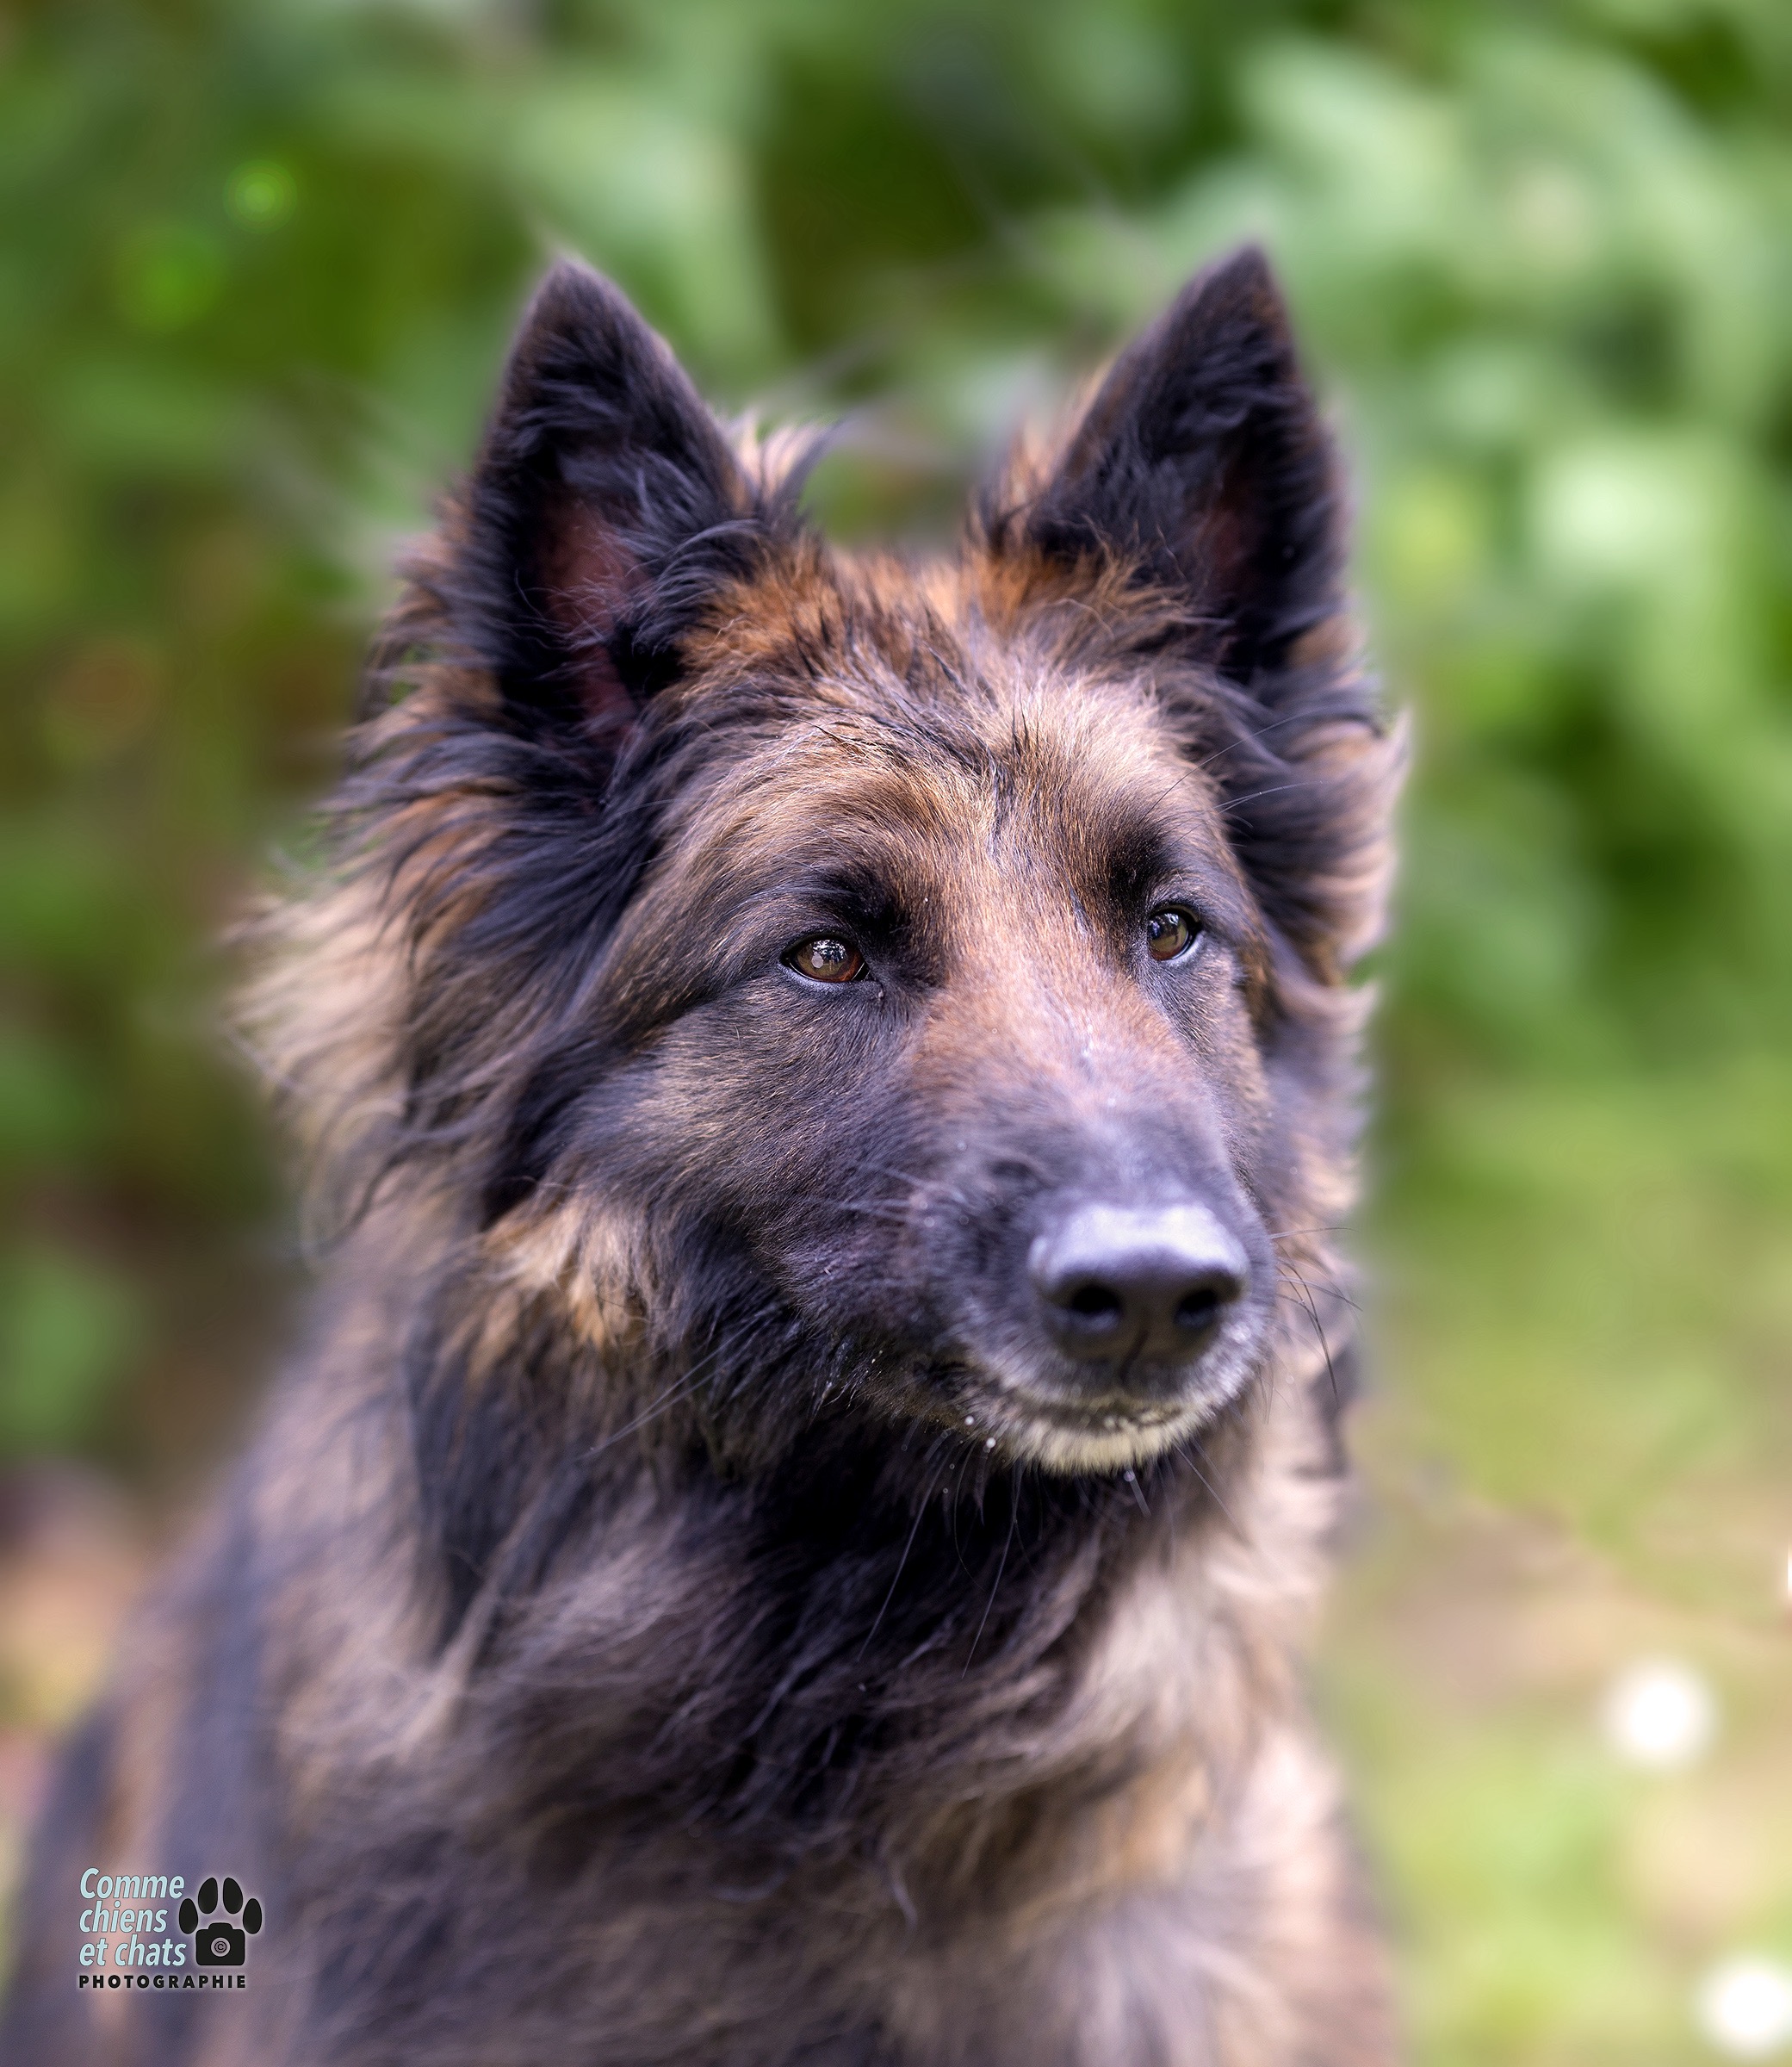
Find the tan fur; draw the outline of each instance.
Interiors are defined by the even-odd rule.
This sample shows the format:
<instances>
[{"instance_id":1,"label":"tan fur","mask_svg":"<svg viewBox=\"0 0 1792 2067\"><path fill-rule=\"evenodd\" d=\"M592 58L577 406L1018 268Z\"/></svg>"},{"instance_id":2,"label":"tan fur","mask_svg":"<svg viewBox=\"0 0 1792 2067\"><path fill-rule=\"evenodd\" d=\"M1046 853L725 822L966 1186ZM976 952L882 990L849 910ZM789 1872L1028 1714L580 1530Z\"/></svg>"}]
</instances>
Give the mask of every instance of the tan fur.
<instances>
[{"instance_id":1,"label":"tan fur","mask_svg":"<svg viewBox=\"0 0 1792 2067\"><path fill-rule=\"evenodd\" d=\"M397 699L363 724L326 869L258 921L244 1028L303 1155L328 1295L213 1526L120 1664L102 1799L71 1791L46 1850L196 1845L193 1758L216 1760L205 1868L258 1877L270 1916L251 1991L169 2055L226 2064L790 2067L1386 2067L1395 2053L1385 1975L1330 1766L1304 1715L1299 1666L1342 1495L1332 1426L1348 1276L1332 1232L1352 1201L1351 1058L1368 1002L1348 974L1380 927L1400 741L1375 721L1341 608L1305 626L1269 686L1311 720L1264 718L1202 645L1205 607L1121 549L1069 550L1029 521L1130 406L1111 381L1062 440L1026 447L952 558L845 557L790 527L709 588L649 692L623 682L617 637L574 643L549 698L524 709L466 649L483 503L470 489L417 555L375 671ZM1049 1399L1014 1283L1038 1199L1161 1190L1166 1174L1263 1217L1249 1319L1155 1395ZM543 494L549 537L499 596L543 583L530 638L637 606L656 579L596 487L582 504L555 475ZM812 885L850 865L890 971L878 1005L803 990L779 954L834 920ZM1138 930L1160 876L1201 906L1201 958L1180 976L1143 961ZM721 506L731 522L771 505L796 447L745 433ZM136 2002L54 2023L60 2059L133 2059ZM1228 503L1193 525L1217 566L1247 565L1253 536ZM652 792L634 850L601 849L613 815ZM1290 885L1260 847L1276 822L1309 861ZM1312 798L1309 816L1250 815L1260 791ZM543 344L530 331L506 381L524 398ZM675 369L641 346L660 422ZM51 2002L58 1952L26 1953ZM633 870L602 925L583 909Z\"/></svg>"}]
</instances>

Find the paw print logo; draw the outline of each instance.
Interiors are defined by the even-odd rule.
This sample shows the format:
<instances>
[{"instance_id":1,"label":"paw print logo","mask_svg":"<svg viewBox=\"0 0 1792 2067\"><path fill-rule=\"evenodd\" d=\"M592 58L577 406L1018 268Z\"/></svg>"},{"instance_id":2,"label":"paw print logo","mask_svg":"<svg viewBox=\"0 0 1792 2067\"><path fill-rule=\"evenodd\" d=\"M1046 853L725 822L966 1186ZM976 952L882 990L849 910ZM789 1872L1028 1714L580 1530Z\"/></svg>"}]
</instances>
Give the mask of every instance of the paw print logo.
<instances>
[{"instance_id":1,"label":"paw print logo","mask_svg":"<svg viewBox=\"0 0 1792 2067\"><path fill-rule=\"evenodd\" d=\"M201 1967L237 1967L245 1965L247 1936L259 1933L264 1917L259 1900L251 1896L246 1900L237 1879L226 1875L220 1884L216 1877L208 1877L198 1889L196 1902L190 1896L182 1900L177 1917L181 1930L193 1935L195 1962ZM220 1896L225 1915L217 1916Z\"/></svg>"}]
</instances>

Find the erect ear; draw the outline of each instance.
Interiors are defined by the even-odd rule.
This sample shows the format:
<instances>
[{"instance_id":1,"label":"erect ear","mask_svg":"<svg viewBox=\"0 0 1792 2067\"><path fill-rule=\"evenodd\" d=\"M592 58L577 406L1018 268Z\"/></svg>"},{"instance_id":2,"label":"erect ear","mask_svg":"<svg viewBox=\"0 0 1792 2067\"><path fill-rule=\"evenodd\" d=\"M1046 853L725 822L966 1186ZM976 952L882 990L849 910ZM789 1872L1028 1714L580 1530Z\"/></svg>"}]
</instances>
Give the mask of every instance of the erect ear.
<instances>
[{"instance_id":1,"label":"erect ear","mask_svg":"<svg viewBox=\"0 0 1792 2067\"><path fill-rule=\"evenodd\" d=\"M1301 636L1342 607L1341 500L1332 448L1295 359L1286 307L1262 250L1249 245L1195 277L1168 311L1119 357L1025 520L1032 546L1057 559L1111 554L1187 599L1206 657L1241 683L1279 665Z\"/></svg>"},{"instance_id":2,"label":"erect ear","mask_svg":"<svg viewBox=\"0 0 1792 2067\"><path fill-rule=\"evenodd\" d=\"M750 567L761 534L755 495L716 422L668 351L615 288L586 268L562 262L546 278L523 321L465 501L455 559L452 609L456 635L468 656L493 673L513 713L571 721L597 735L613 733L676 668L678 643L710 587Z\"/></svg>"}]
</instances>

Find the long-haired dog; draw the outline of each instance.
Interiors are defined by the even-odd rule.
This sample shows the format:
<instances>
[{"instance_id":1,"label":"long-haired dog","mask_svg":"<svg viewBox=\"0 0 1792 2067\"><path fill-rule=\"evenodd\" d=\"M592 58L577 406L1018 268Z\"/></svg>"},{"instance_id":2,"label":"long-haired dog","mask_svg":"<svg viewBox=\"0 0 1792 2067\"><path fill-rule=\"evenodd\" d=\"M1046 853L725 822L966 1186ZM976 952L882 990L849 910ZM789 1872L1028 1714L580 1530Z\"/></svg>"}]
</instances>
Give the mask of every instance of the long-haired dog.
<instances>
[{"instance_id":1,"label":"long-haired dog","mask_svg":"<svg viewBox=\"0 0 1792 2067\"><path fill-rule=\"evenodd\" d=\"M977 504L955 555L927 563L838 555L806 527L779 449L725 438L663 345L603 280L562 265L528 313L482 450L382 634L323 865L265 923L250 1027L303 1145L330 1257L309 1332L205 1530L133 1630L109 1692L69 1750L24 1884L9 2061L665 2067L1355 2067L1393 2056L1381 1961L1329 1767L1304 1719L1299 1652L1340 1494L1336 1421L1349 1356L1335 1230L1349 1207L1362 994L1348 975L1379 924L1397 751L1360 669L1344 603L1340 475L1263 258L1246 251L1205 274L1118 361L1059 445L1025 450ZM116 1903L164 1881L161 1952Z\"/></svg>"}]
</instances>

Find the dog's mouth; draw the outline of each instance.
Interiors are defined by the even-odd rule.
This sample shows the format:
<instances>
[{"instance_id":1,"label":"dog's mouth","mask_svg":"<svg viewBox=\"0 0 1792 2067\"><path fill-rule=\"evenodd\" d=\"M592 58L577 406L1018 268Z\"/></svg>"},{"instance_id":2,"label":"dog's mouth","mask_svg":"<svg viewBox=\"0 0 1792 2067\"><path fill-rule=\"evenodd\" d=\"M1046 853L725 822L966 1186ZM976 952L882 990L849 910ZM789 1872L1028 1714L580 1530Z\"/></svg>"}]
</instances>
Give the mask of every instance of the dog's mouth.
<instances>
[{"instance_id":1,"label":"dog's mouth","mask_svg":"<svg viewBox=\"0 0 1792 2067\"><path fill-rule=\"evenodd\" d=\"M1181 1400L1152 1401L1119 1400L1102 1402L1075 1402L1048 1396L1030 1395L1017 1402L1026 1417L1075 1433L1094 1435L1155 1429L1185 1424L1190 1417L1192 1402Z\"/></svg>"},{"instance_id":2,"label":"dog's mouth","mask_svg":"<svg viewBox=\"0 0 1792 2067\"><path fill-rule=\"evenodd\" d=\"M1169 1398L1072 1400L1031 1388L1004 1390L1001 1413L991 1417L996 1446L1051 1470L1109 1472L1146 1462L1201 1431L1232 1396L1232 1387L1200 1388Z\"/></svg>"},{"instance_id":3,"label":"dog's mouth","mask_svg":"<svg viewBox=\"0 0 1792 2067\"><path fill-rule=\"evenodd\" d=\"M933 1388L951 1397L937 1413L970 1445L1006 1461L1031 1463L1058 1474L1111 1474L1141 1466L1199 1436L1240 1395L1244 1380L1200 1381L1194 1375L1176 1389L1151 1395L1110 1394L1096 1397L1070 1397L1036 1381L957 1362L932 1373Z\"/></svg>"}]
</instances>

